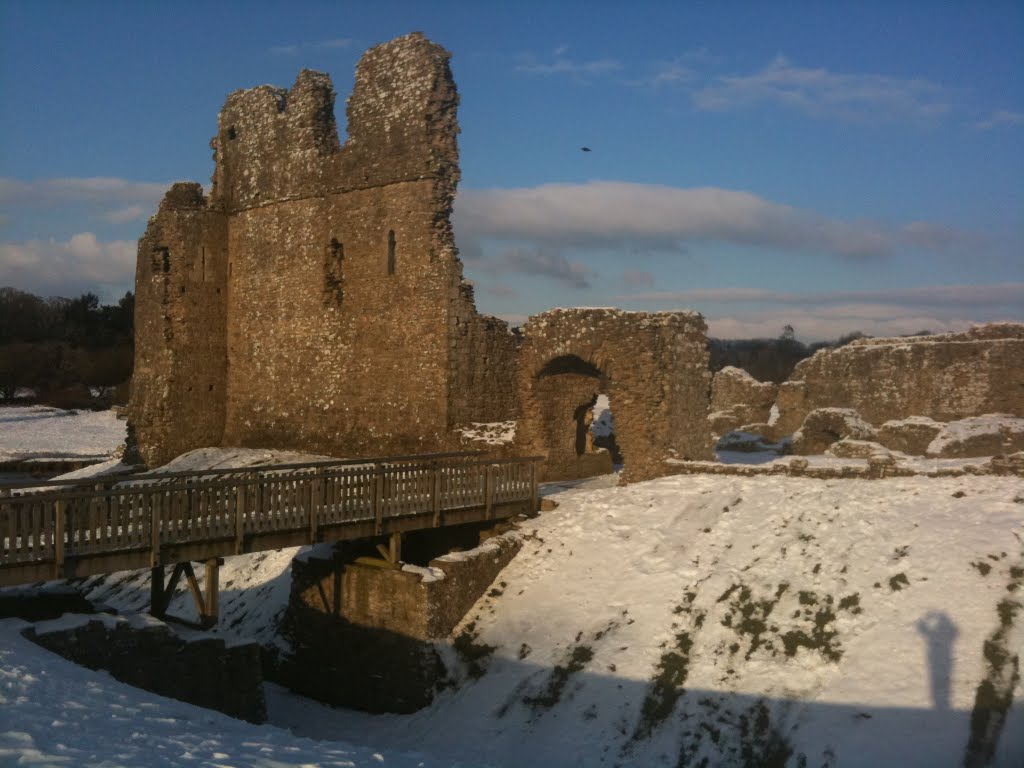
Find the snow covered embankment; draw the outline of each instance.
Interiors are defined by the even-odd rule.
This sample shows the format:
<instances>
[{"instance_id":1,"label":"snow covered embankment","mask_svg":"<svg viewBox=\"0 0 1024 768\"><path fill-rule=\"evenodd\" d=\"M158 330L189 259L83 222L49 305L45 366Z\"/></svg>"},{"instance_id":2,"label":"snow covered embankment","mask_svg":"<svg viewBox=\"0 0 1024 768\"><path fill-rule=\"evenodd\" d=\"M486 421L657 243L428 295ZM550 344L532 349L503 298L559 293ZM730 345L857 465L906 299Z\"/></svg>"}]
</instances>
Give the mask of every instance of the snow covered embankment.
<instances>
[{"instance_id":1,"label":"snow covered embankment","mask_svg":"<svg viewBox=\"0 0 1024 768\"><path fill-rule=\"evenodd\" d=\"M1012 679L1012 663L1024 645L1020 581L1024 560L1024 487L1019 478L903 478L870 482L770 477L735 478L688 476L599 491L561 493L561 507L531 523L527 545L463 624L461 647L470 649L483 673L440 697L433 707L411 716L373 718L300 706L286 696L270 703L271 717L311 735L358 731L366 741L456 758L472 765L701 765L958 766L983 754L1003 718L996 765L1019 766L1024 758L1024 713L1021 684ZM989 688L993 711L971 720L979 692ZM998 706L1012 690L1015 704L1001 715Z\"/></svg>"}]
</instances>

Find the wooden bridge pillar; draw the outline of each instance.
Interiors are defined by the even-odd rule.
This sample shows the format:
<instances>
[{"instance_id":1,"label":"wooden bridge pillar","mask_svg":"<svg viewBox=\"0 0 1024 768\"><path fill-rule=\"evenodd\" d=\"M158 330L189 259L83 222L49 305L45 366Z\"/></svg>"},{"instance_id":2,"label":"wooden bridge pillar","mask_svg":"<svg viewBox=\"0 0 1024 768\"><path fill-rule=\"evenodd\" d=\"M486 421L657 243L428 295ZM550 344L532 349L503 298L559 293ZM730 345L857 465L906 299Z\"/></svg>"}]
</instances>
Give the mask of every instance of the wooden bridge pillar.
<instances>
[{"instance_id":1,"label":"wooden bridge pillar","mask_svg":"<svg viewBox=\"0 0 1024 768\"><path fill-rule=\"evenodd\" d=\"M181 576L184 574L196 605L199 616L198 626L205 629L213 626L218 622L219 604L219 566L223 564L223 558L212 558L204 562L205 570L205 596L200 588L191 562L175 563L170 579L164 583L165 568L162 564L151 567L151 585L150 614L158 618L194 626L195 622L190 622L178 617L167 615L167 609Z\"/></svg>"}]
</instances>

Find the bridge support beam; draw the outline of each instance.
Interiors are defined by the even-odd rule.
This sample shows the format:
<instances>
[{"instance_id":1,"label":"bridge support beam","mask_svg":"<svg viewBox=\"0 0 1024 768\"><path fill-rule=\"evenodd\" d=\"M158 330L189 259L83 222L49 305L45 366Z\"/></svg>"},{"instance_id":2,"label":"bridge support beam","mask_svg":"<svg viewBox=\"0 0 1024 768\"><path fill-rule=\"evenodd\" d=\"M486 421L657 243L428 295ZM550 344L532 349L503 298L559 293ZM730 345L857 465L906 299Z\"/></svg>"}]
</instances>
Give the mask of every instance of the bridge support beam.
<instances>
[{"instance_id":1,"label":"bridge support beam","mask_svg":"<svg viewBox=\"0 0 1024 768\"><path fill-rule=\"evenodd\" d=\"M392 566L397 566L401 559L402 540L403 536L401 532L394 532L389 535L387 548L380 544L376 545L376 549L384 560Z\"/></svg>"},{"instance_id":2,"label":"bridge support beam","mask_svg":"<svg viewBox=\"0 0 1024 768\"><path fill-rule=\"evenodd\" d=\"M175 564L169 580L164 582L165 568L162 564L151 568L151 585L150 614L157 618L176 622L205 629L213 626L218 622L219 604L219 566L223 564L223 558L213 558L205 561L205 595L200 587L191 562L183 562ZM196 605L199 620L198 624L167 614L167 609L182 575L185 576Z\"/></svg>"}]
</instances>

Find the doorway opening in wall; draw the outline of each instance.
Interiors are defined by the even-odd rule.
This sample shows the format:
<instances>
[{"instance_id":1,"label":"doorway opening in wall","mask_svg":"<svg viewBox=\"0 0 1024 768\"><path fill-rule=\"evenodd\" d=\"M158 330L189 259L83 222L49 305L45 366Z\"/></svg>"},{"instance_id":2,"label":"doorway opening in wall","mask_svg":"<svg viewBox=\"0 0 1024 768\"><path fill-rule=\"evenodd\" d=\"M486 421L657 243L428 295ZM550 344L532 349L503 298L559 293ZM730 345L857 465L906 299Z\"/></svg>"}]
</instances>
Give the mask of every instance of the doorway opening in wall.
<instances>
[{"instance_id":1,"label":"doorway opening in wall","mask_svg":"<svg viewBox=\"0 0 1024 768\"><path fill-rule=\"evenodd\" d=\"M614 442L609 399L607 395L609 383L606 374L596 365L575 355L562 355L548 361L538 372L531 395L540 418L544 453L546 457L545 475L551 479L574 479L606 474L615 470L613 452L609 448ZM614 453L621 465L621 455L616 444Z\"/></svg>"},{"instance_id":2,"label":"doorway opening in wall","mask_svg":"<svg viewBox=\"0 0 1024 768\"><path fill-rule=\"evenodd\" d=\"M591 412L591 422L589 432L590 441L593 448L603 448L610 453L615 471L621 471L624 462L621 451L616 440L614 422L610 399L607 394L602 393L596 396Z\"/></svg>"}]
</instances>

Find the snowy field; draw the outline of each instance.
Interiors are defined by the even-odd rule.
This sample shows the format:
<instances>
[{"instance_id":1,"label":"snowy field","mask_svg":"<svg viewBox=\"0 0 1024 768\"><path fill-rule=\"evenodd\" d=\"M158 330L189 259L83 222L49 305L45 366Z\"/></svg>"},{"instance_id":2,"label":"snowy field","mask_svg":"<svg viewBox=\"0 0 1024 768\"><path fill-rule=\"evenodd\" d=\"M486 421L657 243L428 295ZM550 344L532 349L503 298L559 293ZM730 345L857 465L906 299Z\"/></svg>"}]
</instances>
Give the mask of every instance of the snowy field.
<instances>
[{"instance_id":1,"label":"snowy field","mask_svg":"<svg viewBox=\"0 0 1024 768\"><path fill-rule=\"evenodd\" d=\"M1013 697L991 764L1005 768L1024 766L1024 690L1011 665L1024 649L1024 481L1017 477L895 478L876 481L691 475L614 488L612 477L548 488L560 507L523 525L524 547L457 629L480 650L480 674L474 678L449 642L438 646L457 683L439 695L432 706L412 715L371 715L325 707L268 684L269 726L255 726L124 686L105 675L76 667L19 637L20 621L0 622L0 765L138 766L698 766L959 767L985 755L981 724L970 722L977 691L985 680ZM275 643L274 625L287 600L289 564L297 549L227 559L222 571L221 634ZM90 597L126 611L143 609L148 598L148 573L93 578L84 585ZM179 593L171 611L188 616L191 598Z\"/></svg>"},{"instance_id":2,"label":"snowy field","mask_svg":"<svg viewBox=\"0 0 1024 768\"><path fill-rule=\"evenodd\" d=\"M0 461L38 457L110 456L126 439L126 422L117 419L113 410L97 411L67 411L45 406L32 406L24 407L0 406Z\"/></svg>"}]
</instances>

